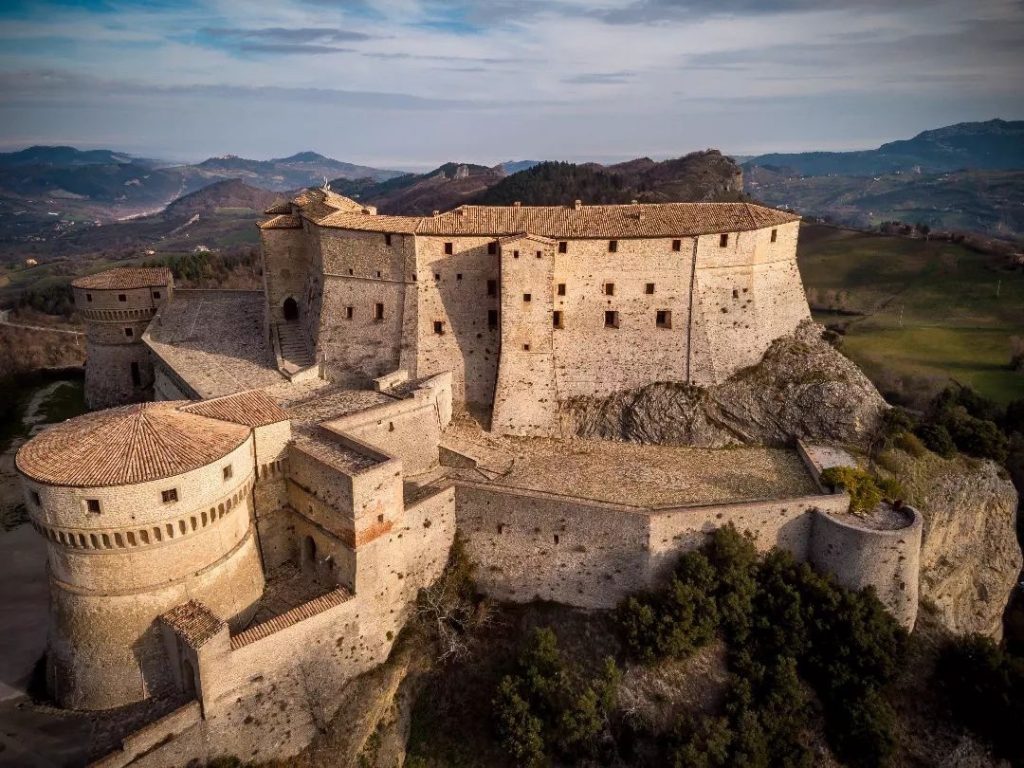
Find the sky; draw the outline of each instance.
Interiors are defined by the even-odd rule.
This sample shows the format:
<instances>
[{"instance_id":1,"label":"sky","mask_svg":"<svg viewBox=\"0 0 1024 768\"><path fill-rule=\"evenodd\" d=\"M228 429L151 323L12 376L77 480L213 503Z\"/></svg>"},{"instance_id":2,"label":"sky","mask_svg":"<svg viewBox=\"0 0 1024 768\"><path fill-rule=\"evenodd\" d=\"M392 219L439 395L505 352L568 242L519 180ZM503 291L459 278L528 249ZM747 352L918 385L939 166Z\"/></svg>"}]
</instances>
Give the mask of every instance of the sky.
<instances>
[{"instance_id":1,"label":"sky","mask_svg":"<svg viewBox=\"0 0 1024 768\"><path fill-rule=\"evenodd\" d=\"M263 159L310 149L346 161L391 168L424 169L452 161L492 164L517 158L610 162L641 156L663 159L714 146L730 154L869 147L959 121L1024 118L1024 0L857 0L454 0L213 0L61 0L50 2L0 1L0 150L39 144L68 144L82 148L110 148L150 157L189 161L228 154Z\"/></svg>"}]
</instances>

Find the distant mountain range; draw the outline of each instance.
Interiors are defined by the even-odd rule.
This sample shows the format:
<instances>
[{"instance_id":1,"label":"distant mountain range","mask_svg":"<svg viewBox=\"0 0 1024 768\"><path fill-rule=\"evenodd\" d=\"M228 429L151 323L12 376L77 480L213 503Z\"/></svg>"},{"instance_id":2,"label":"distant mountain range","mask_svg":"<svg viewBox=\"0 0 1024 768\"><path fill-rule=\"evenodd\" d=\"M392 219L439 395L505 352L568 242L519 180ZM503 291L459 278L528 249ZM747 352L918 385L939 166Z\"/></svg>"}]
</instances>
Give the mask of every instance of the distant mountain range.
<instances>
[{"instance_id":1,"label":"distant mountain range","mask_svg":"<svg viewBox=\"0 0 1024 768\"><path fill-rule=\"evenodd\" d=\"M791 154L766 154L747 159L743 168L764 167L790 175L820 176L827 175L868 176L897 173L935 173L962 170L1024 170L1024 121L1007 121L995 119L984 122L961 123L934 130L925 131L910 139L890 142L872 150L844 152L810 152Z\"/></svg>"},{"instance_id":2,"label":"distant mountain range","mask_svg":"<svg viewBox=\"0 0 1024 768\"><path fill-rule=\"evenodd\" d=\"M803 214L857 227L872 227L889 220L926 224L935 229L969 230L1004 238L1024 238L1024 121L991 120L986 122L964 123L924 132L910 139L887 143L874 150L761 155L743 162L746 193L769 204L793 208Z\"/></svg>"},{"instance_id":3,"label":"distant mountain range","mask_svg":"<svg viewBox=\"0 0 1024 768\"><path fill-rule=\"evenodd\" d=\"M445 210L464 203L506 205L518 202L527 205L547 205L570 204L577 198L591 204L628 202L634 199L646 202L717 200L737 199L742 193L742 173L736 163L715 149L661 162L642 158L614 165L522 161L526 169L510 174L507 169L519 164L506 163L493 167L451 162L425 174L409 174L380 182L339 178L331 181L331 188L342 194L378 207L382 213L425 215L435 210Z\"/></svg>"}]
</instances>

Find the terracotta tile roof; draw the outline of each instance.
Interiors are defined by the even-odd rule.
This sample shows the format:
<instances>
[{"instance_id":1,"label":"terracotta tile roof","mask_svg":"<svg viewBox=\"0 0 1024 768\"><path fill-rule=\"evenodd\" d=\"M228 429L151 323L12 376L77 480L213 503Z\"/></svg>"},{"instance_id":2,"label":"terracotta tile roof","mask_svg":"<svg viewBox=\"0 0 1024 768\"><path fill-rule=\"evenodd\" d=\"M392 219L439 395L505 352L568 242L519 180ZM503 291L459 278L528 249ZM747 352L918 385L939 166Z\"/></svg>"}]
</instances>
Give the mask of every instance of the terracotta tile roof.
<instances>
[{"instance_id":1,"label":"terracotta tile roof","mask_svg":"<svg viewBox=\"0 0 1024 768\"><path fill-rule=\"evenodd\" d=\"M226 626L224 622L214 614L202 603L193 599L175 607L161 615L160 619L168 626L188 645L197 649L211 639Z\"/></svg>"},{"instance_id":2,"label":"terracotta tile roof","mask_svg":"<svg viewBox=\"0 0 1024 768\"><path fill-rule=\"evenodd\" d=\"M73 287L99 290L108 289L129 289L170 285L173 279L170 269L163 267L120 267L107 270L75 279L72 283Z\"/></svg>"},{"instance_id":3,"label":"terracotta tile roof","mask_svg":"<svg viewBox=\"0 0 1024 768\"><path fill-rule=\"evenodd\" d=\"M260 390L249 390L184 406L182 411L250 427L257 427L288 420L289 416L269 395Z\"/></svg>"},{"instance_id":4,"label":"terracotta tile roof","mask_svg":"<svg viewBox=\"0 0 1024 768\"><path fill-rule=\"evenodd\" d=\"M320 226L359 230L427 235L470 235L500 237L527 233L548 238L589 238L675 237L728 232L745 231L797 221L799 216L780 210L749 203L662 203L568 207L564 206L463 206L435 216L383 216L344 210L322 217L307 215Z\"/></svg>"},{"instance_id":5,"label":"terracotta tile roof","mask_svg":"<svg viewBox=\"0 0 1024 768\"><path fill-rule=\"evenodd\" d=\"M278 200L263 212L267 215L291 214L292 210L292 203L288 200Z\"/></svg>"},{"instance_id":6,"label":"terracotta tile roof","mask_svg":"<svg viewBox=\"0 0 1024 768\"><path fill-rule=\"evenodd\" d=\"M344 587L338 587L330 592L315 598L282 614L241 632L231 637L231 649L234 650L259 640L340 605L351 598L351 594Z\"/></svg>"},{"instance_id":7,"label":"terracotta tile roof","mask_svg":"<svg viewBox=\"0 0 1024 768\"><path fill-rule=\"evenodd\" d=\"M202 467L220 459L243 443L251 431L244 426L187 412L180 407L188 401L145 403L110 409L80 416L49 428L27 442L16 454L16 467L27 476L42 483L74 487L94 487L130 484L177 475Z\"/></svg>"},{"instance_id":8,"label":"terracotta tile roof","mask_svg":"<svg viewBox=\"0 0 1024 768\"><path fill-rule=\"evenodd\" d=\"M301 221L299 216L287 214L277 215L270 219L259 223L260 229L290 229L301 228Z\"/></svg>"}]
</instances>

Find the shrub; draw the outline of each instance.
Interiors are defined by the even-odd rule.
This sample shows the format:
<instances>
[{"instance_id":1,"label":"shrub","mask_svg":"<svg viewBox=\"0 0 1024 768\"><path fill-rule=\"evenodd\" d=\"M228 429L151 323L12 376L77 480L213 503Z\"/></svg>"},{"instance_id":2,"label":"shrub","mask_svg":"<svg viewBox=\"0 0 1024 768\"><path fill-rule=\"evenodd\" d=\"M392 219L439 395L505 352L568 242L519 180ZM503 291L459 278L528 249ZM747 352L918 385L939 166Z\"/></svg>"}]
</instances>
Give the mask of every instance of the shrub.
<instances>
[{"instance_id":1,"label":"shrub","mask_svg":"<svg viewBox=\"0 0 1024 768\"><path fill-rule=\"evenodd\" d=\"M919 438L912 432L902 432L894 439L894 443L899 449L916 458L919 458L927 452L927 448Z\"/></svg>"},{"instance_id":2,"label":"shrub","mask_svg":"<svg viewBox=\"0 0 1024 768\"><path fill-rule=\"evenodd\" d=\"M914 425L913 419L905 409L898 407L893 407L884 412L881 419L881 429L884 437L890 438L894 438L903 433L909 432L913 429Z\"/></svg>"},{"instance_id":3,"label":"shrub","mask_svg":"<svg viewBox=\"0 0 1024 768\"><path fill-rule=\"evenodd\" d=\"M543 724L539 718L532 714L530 706L520 693L518 680L511 676L506 676L500 683L497 694L493 703L498 731L503 744L508 751L523 766L535 766L543 764L545 747L542 731Z\"/></svg>"},{"instance_id":4,"label":"shrub","mask_svg":"<svg viewBox=\"0 0 1024 768\"><path fill-rule=\"evenodd\" d=\"M883 495L877 484L870 474L860 469L848 467L831 467L821 473L821 482L834 491L842 490L849 494L851 498L850 510L856 512L864 512L873 509L882 499Z\"/></svg>"},{"instance_id":5,"label":"shrub","mask_svg":"<svg viewBox=\"0 0 1024 768\"><path fill-rule=\"evenodd\" d=\"M916 430L917 435L928 449L945 458L950 458L956 454L956 446L948 430L942 424L928 423L923 423Z\"/></svg>"},{"instance_id":6,"label":"shrub","mask_svg":"<svg viewBox=\"0 0 1024 768\"><path fill-rule=\"evenodd\" d=\"M987 458L1002 463L1007 458L1009 442L993 421L984 420L971 416L961 406L949 413L943 422L958 449L970 455L980 458Z\"/></svg>"}]
</instances>

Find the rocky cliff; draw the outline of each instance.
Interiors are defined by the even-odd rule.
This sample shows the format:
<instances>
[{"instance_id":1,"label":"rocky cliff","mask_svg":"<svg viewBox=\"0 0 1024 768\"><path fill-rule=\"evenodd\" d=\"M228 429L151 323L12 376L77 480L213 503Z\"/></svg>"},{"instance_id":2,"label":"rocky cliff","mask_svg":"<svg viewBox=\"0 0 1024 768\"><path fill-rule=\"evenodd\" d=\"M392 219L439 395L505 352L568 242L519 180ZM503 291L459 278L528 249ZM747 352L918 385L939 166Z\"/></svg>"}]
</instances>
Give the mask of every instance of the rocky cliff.
<instances>
[{"instance_id":1,"label":"rocky cliff","mask_svg":"<svg viewBox=\"0 0 1024 768\"><path fill-rule=\"evenodd\" d=\"M717 447L741 444L779 445L798 438L865 446L875 430L886 403L859 368L822 339L823 327L807 321L792 335L775 341L758 365L745 369L721 384L705 388L669 383L657 383L600 398L573 398L562 404L562 434L627 441Z\"/></svg>"}]
</instances>

